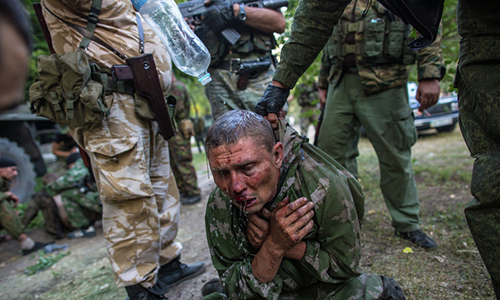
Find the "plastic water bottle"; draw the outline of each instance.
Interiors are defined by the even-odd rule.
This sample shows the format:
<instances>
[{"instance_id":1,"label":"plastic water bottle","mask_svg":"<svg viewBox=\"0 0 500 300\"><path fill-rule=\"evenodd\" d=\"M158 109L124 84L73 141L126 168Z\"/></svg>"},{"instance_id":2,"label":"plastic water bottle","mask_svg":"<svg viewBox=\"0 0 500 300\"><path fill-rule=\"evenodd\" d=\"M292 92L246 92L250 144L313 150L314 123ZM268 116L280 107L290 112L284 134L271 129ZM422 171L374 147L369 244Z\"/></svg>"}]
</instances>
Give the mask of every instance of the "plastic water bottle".
<instances>
[{"instance_id":1,"label":"plastic water bottle","mask_svg":"<svg viewBox=\"0 0 500 300\"><path fill-rule=\"evenodd\" d=\"M189 27L182 16L174 0L132 0L132 3L153 30L159 37L167 49L174 63L183 73L196 77L204 86L212 80L207 70L210 64L210 55L207 49L203 43L194 33Z\"/></svg>"}]
</instances>

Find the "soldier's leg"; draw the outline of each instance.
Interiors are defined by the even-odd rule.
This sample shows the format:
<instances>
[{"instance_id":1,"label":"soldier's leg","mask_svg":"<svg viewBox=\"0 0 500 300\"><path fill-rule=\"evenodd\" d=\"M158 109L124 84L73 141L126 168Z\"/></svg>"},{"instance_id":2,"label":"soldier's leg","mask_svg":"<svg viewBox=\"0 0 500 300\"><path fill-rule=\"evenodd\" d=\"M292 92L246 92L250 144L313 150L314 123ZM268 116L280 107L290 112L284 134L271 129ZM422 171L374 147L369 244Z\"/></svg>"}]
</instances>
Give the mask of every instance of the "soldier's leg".
<instances>
[{"instance_id":1,"label":"soldier's leg","mask_svg":"<svg viewBox=\"0 0 500 300\"><path fill-rule=\"evenodd\" d=\"M160 264L160 257L164 253L169 253L165 260L180 252L181 248L180 244L174 242L177 234L180 206L176 198L175 187L168 163L168 148L155 123L136 117L133 99L127 95L114 93L106 98L106 103L112 112L101 124L86 128L70 129L76 141L86 149L92 161L92 165L103 207L103 230L110 260L115 274L116 284L121 287L139 284L148 289L154 286L157 278L156 274Z\"/></svg>"},{"instance_id":2,"label":"soldier's leg","mask_svg":"<svg viewBox=\"0 0 500 300\"><path fill-rule=\"evenodd\" d=\"M327 100L318 140L318 147L331 156L350 171L353 175L357 175L357 165L351 161L355 160L357 155L357 145L356 138L359 127L359 123L354 113L353 101L350 95L351 83L350 77L357 75L345 75L335 88L331 85L328 90ZM356 169L350 169L347 167L356 167ZM346 158L349 157L349 164Z\"/></svg>"},{"instance_id":3,"label":"soldier's leg","mask_svg":"<svg viewBox=\"0 0 500 300\"><path fill-rule=\"evenodd\" d=\"M77 200L81 196L79 192L75 191L75 195L70 197L71 196L63 195L62 198L62 203L72 227L77 229L84 228L90 225L90 220L86 216Z\"/></svg>"},{"instance_id":4,"label":"soldier's leg","mask_svg":"<svg viewBox=\"0 0 500 300\"><path fill-rule=\"evenodd\" d=\"M176 135L168 142L172 168L181 197L181 202L191 196L197 196L201 193L197 183L197 174L192 162L193 158L191 148L190 140L185 138L181 135Z\"/></svg>"},{"instance_id":5,"label":"soldier's leg","mask_svg":"<svg viewBox=\"0 0 500 300\"><path fill-rule=\"evenodd\" d=\"M46 192L42 191L34 195L33 198L28 207L27 212L31 206L36 207L37 211L41 209L44 220L44 226L47 232L53 235L57 238L63 238L63 232L61 219L56 205L51 196L49 196ZM25 214L22 219L23 223L27 226L29 222L27 220L30 218ZM31 216L34 210L30 210L30 214ZM26 216L28 219L25 219Z\"/></svg>"},{"instance_id":6,"label":"soldier's leg","mask_svg":"<svg viewBox=\"0 0 500 300\"><path fill-rule=\"evenodd\" d=\"M500 94L500 80L498 76L500 72L500 64L490 56L498 56L491 46L500 45L500 41L489 40L485 38L481 42L473 40L463 41L461 45L461 55L459 67L457 74L459 93L459 105L460 113L459 122L462 133L471 155L475 159L472 173L471 192L475 199L465 209L466 218L471 232L478 249L491 277L496 295L500 300L500 241L498 237L500 233Z\"/></svg>"},{"instance_id":7,"label":"soldier's leg","mask_svg":"<svg viewBox=\"0 0 500 300\"><path fill-rule=\"evenodd\" d=\"M392 218L392 226L399 232L410 232L420 229L419 208L419 201L411 164L411 148L416 141L417 137L412 111L409 106L406 87L400 87L377 93L367 97L360 89L356 91L356 112L378 156L381 176L380 185L384 199Z\"/></svg>"},{"instance_id":8,"label":"soldier's leg","mask_svg":"<svg viewBox=\"0 0 500 300\"><path fill-rule=\"evenodd\" d=\"M0 202L0 224L7 232L13 239L19 240L20 236L24 233L24 227L21 221L15 212L11 204L8 201L4 200Z\"/></svg>"},{"instance_id":9,"label":"soldier's leg","mask_svg":"<svg viewBox=\"0 0 500 300\"><path fill-rule=\"evenodd\" d=\"M325 297L321 298L331 300L352 299L375 300L402 300L406 299L400 286L394 279L374 274L361 274L360 276L352 278L348 280L334 291Z\"/></svg>"}]
</instances>

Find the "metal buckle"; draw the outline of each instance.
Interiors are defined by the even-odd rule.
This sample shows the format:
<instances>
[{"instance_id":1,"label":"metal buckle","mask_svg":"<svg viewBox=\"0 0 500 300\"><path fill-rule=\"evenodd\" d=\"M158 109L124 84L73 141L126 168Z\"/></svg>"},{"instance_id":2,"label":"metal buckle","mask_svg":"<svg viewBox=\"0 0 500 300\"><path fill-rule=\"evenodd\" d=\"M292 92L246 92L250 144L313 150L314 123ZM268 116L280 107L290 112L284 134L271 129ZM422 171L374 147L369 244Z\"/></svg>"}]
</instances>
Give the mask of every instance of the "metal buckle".
<instances>
[{"instance_id":1,"label":"metal buckle","mask_svg":"<svg viewBox=\"0 0 500 300\"><path fill-rule=\"evenodd\" d=\"M233 73L238 73L240 68L241 60L240 58L231 58L230 61L229 67L229 71ZM237 65L237 67L235 68L233 68L233 64L236 63Z\"/></svg>"}]
</instances>

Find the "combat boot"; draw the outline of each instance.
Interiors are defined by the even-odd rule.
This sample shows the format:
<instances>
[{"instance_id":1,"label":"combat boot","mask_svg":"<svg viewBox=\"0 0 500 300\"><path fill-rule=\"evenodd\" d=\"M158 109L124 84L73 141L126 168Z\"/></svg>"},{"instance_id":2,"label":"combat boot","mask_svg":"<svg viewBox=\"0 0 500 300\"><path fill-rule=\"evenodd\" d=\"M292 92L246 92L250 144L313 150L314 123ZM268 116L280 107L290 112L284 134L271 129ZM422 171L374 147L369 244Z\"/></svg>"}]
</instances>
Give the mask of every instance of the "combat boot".
<instances>
[{"instance_id":1,"label":"combat boot","mask_svg":"<svg viewBox=\"0 0 500 300\"><path fill-rule=\"evenodd\" d=\"M169 289L175 286L184 281L195 277L199 275L204 272L205 266L203 262L198 262L193 264L187 265L180 262L180 256L172 261L160 267L158 274L158 280L166 284Z\"/></svg>"},{"instance_id":2,"label":"combat boot","mask_svg":"<svg viewBox=\"0 0 500 300\"><path fill-rule=\"evenodd\" d=\"M162 293L160 293L153 288L154 289L148 289L144 287L140 284L125 287L127 292L128 296L127 300L150 300L169 299L162 295L167 290L165 289L160 292Z\"/></svg>"}]
</instances>

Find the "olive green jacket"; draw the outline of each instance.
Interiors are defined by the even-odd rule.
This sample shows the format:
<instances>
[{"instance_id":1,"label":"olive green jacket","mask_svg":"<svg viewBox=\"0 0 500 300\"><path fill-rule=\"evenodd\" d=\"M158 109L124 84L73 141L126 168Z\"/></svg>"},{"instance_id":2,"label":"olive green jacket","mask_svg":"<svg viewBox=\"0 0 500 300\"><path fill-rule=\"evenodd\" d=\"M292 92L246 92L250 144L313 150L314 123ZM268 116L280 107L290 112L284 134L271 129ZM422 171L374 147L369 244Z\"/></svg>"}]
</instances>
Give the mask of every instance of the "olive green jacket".
<instances>
[{"instance_id":1,"label":"olive green jacket","mask_svg":"<svg viewBox=\"0 0 500 300\"><path fill-rule=\"evenodd\" d=\"M286 197L293 201L300 197L306 197L315 204L314 228L303 240L307 243L305 256L299 261L284 258L275 278L270 283L261 283L254 276L252 270L252 261L258 250L252 247L245 234L246 215L232 205L231 200L217 187L210 196L205 216L207 239L209 244L212 261L222 281L225 293L229 299L289 299L322 299L334 290L338 290L348 279L357 278L360 274L358 267L360 256L360 221L363 215L364 196L361 187L354 177L335 161L318 148L308 143L294 130L289 126L281 131L280 140L284 145L285 153L284 163L281 170L279 194L266 206L271 210Z\"/></svg>"}]
</instances>

